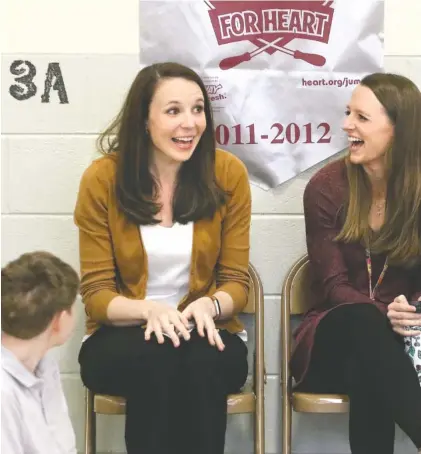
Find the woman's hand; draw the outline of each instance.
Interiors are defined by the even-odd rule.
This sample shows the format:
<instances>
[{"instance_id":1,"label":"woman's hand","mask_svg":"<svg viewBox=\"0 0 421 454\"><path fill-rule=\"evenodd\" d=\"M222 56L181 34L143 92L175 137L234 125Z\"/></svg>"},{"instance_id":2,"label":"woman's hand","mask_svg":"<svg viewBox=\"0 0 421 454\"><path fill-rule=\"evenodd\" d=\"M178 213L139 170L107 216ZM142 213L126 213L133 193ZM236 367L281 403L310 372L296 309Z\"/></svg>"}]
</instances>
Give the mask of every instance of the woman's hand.
<instances>
[{"instance_id":1,"label":"woman's hand","mask_svg":"<svg viewBox=\"0 0 421 454\"><path fill-rule=\"evenodd\" d=\"M147 307L145 311L145 319L147 320L147 324L145 332L145 340L150 340L152 332L154 332L159 344L164 343L164 332L171 339L175 347L180 346L180 335L186 340L190 340L190 335L187 329L188 325L188 318L174 307L164 303L153 301L147 301Z\"/></svg>"},{"instance_id":2,"label":"woman's hand","mask_svg":"<svg viewBox=\"0 0 421 454\"><path fill-rule=\"evenodd\" d=\"M421 326L421 315L415 313L416 310L414 306L409 304L405 296L401 295L396 297L393 302L389 304L387 315L394 331L402 336L416 336L420 335L420 331L407 329L407 327L417 326Z\"/></svg>"},{"instance_id":3,"label":"woman's hand","mask_svg":"<svg viewBox=\"0 0 421 454\"><path fill-rule=\"evenodd\" d=\"M197 330L200 336L205 337L205 329L210 345L217 346L218 350L223 351L225 346L216 327L214 322L215 308L212 300L208 297L201 297L188 305L182 313L188 320L195 320Z\"/></svg>"}]
</instances>

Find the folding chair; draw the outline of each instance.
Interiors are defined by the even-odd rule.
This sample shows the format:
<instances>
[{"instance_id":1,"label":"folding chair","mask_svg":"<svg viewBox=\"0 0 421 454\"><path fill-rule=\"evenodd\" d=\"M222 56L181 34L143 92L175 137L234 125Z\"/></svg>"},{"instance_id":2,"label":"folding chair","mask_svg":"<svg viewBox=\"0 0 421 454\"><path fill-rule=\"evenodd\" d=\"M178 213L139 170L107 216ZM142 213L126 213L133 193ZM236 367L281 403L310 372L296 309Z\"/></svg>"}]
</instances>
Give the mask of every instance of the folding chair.
<instances>
[{"instance_id":1,"label":"folding chair","mask_svg":"<svg viewBox=\"0 0 421 454\"><path fill-rule=\"evenodd\" d=\"M241 393L229 395L227 401L227 414L254 413L254 442L256 454L265 454L264 441L264 387L265 379L264 356L264 336L263 325L264 321L263 288L260 278L254 267L249 264L250 288L248 302L243 312L249 314L255 314L255 341L253 382L252 391L245 390ZM125 414L126 404L124 398L115 396L95 394L87 389L86 392L85 415L85 454L96 454L96 414L119 415Z\"/></svg>"},{"instance_id":2,"label":"folding chair","mask_svg":"<svg viewBox=\"0 0 421 454\"><path fill-rule=\"evenodd\" d=\"M282 411L282 454L291 454L291 439L292 409L297 412L308 413L345 413L349 411L349 402L347 395L331 394L317 394L292 391L292 379L289 366L292 344L290 322L290 315L300 315L311 309L311 304L314 299L311 294L312 282L312 271L308 257L306 254L296 262L290 270L283 284L281 304L281 352L282 356L281 367Z\"/></svg>"}]
</instances>

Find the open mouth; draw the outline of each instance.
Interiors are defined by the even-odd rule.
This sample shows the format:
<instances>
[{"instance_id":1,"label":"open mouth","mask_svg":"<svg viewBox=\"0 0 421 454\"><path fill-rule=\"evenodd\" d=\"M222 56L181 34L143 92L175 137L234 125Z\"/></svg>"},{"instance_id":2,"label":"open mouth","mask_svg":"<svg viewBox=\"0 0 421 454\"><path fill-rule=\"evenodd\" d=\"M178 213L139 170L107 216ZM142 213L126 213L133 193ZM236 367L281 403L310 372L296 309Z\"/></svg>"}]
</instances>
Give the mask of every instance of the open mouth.
<instances>
[{"instance_id":1,"label":"open mouth","mask_svg":"<svg viewBox=\"0 0 421 454\"><path fill-rule=\"evenodd\" d=\"M186 146L190 146L193 143L194 137L189 136L191 137L176 137L172 138L172 141L176 143L178 145Z\"/></svg>"},{"instance_id":2,"label":"open mouth","mask_svg":"<svg viewBox=\"0 0 421 454\"><path fill-rule=\"evenodd\" d=\"M349 147L350 150L352 151L356 151L363 146L364 142L363 140L355 137L348 137Z\"/></svg>"}]
</instances>

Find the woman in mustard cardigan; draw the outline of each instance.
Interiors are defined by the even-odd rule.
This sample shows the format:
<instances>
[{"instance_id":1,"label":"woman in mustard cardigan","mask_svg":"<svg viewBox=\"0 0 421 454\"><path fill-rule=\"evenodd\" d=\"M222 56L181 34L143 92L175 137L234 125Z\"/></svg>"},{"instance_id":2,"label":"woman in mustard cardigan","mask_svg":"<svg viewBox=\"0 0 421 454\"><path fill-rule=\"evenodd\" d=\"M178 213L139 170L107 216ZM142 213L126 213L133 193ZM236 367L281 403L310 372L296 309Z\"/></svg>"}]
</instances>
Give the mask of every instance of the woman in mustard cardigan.
<instances>
[{"instance_id":1,"label":"woman in mustard cardigan","mask_svg":"<svg viewBox=\"0 0 421 454\"><path fill-rule=\"evenodd\" d=\"M121 111L109 128L101 135L99 143L104 156L93 162L82 176L75 213L75 221L79 229L81 268L81 291L87 314L87 333L79 357L83 382L92 392L124 396L127 400L125 439L128 454L223 454L226 428L226 399L228 394L239 390L245 382L248 369L244 329L236 316L246 305L248 292L249 231L251 211L250 188L245 167L236 157L215 147L214 131L210 104L204 84L195 72L179 64L162 62L142 69L134 80Z\"/></svg>"}]
</instances>

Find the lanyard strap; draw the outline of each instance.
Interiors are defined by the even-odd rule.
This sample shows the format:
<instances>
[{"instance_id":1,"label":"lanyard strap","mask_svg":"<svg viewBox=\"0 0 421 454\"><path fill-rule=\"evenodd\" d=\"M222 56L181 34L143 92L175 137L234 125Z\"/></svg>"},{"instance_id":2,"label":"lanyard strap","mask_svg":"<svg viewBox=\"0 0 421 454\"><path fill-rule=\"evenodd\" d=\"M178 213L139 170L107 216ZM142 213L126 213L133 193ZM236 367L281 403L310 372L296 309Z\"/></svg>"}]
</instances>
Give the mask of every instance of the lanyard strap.
<instances>
[{"instance_id":1,"label":"lanyard strap","mask_svg":"<svg viewBox=\"0 0 421 454\"><path fill-rule=\"evenodd\" d=\"M376 284L375 285L373 289L372 286L372 269L371 256L370 249L366 247L366 262L368 275L369 287L369 296L371 300L375 300L375 293L377 289L381 284L384 278L386 272L388 268L388 257L386 257L385 263Z\"/></svg>"}]
</instances>

